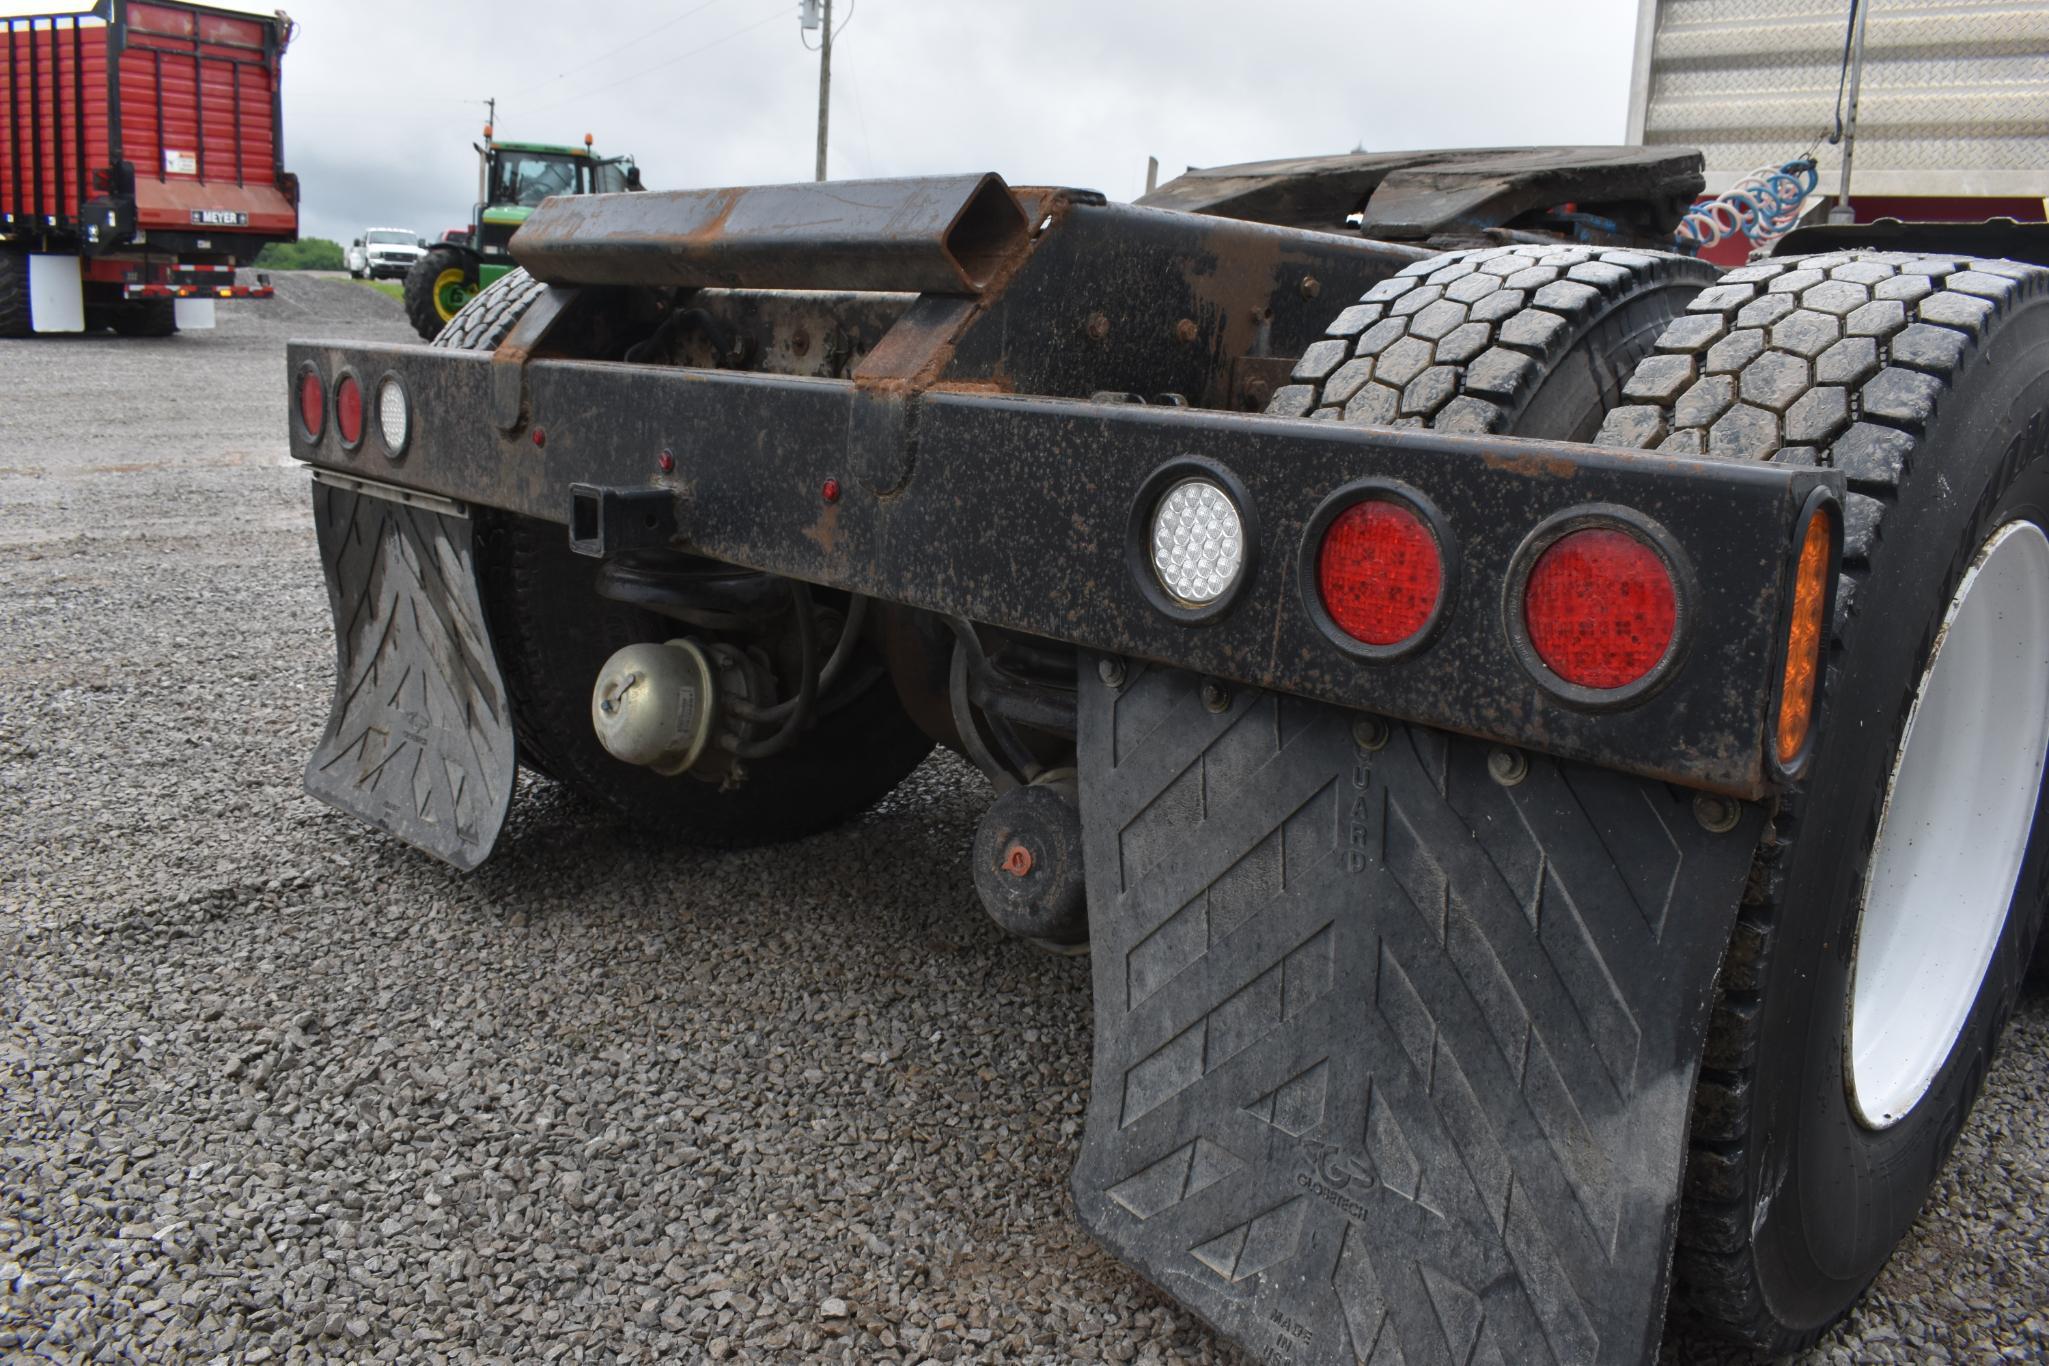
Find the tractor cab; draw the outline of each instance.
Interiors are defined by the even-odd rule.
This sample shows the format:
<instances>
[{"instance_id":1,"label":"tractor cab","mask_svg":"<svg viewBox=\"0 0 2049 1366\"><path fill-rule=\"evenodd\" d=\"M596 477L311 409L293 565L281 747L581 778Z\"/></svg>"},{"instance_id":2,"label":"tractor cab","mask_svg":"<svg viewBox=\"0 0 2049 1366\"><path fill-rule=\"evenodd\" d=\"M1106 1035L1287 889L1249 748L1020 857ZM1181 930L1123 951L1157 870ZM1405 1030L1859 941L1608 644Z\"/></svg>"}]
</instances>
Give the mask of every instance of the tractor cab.
<instances>
[{"instance_id":1,"label":"tractor cab","mask_svg":"<svg viewBox=\"0 0 2049 1366\"><path fill-rule=\"evenodd\" d=\"M592 135L586 134L583 147L497 140L489 123L479 145L479 176L467 242L441 242L426 253L407 276L405 294L408 317L422 337L431 340L470 297L514 268L508 245L513 235L543 200L558 195L620 193L641 188L637 167L630 156L600 157L594 154Z\"/></svg>"},{"instance_id":2,"label":"tractor cab","mask_svg":"<svg viewBox=\"0 0 2049 1366\"><path fill-rule=\"evenodd\" d=\"M477 229L473 239L487 256L503 256L512 233L548 196L623 192L639 181L631 156L600 158L594 155L589 134L583 147L492 140L488 129L485 143L479 146L480 160L479 199L473 216Z\"/></svg>"}]
</instances>

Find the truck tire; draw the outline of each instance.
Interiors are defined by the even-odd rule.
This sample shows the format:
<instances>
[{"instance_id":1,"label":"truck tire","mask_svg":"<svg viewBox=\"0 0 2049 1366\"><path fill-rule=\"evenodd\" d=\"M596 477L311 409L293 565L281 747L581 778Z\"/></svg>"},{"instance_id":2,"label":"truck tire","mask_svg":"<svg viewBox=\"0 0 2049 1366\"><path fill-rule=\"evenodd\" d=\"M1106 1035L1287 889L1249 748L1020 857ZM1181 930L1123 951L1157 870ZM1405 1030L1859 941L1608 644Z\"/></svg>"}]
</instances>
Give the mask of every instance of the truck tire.
<instances>
[{"instance_id":1,"label":"truck tire","mask_svg":"<svg viewBox=\"0 0 2049 1366\"><path fill-rule=\"evenodd\" d=\"M175 301L166 299L127 302L116 305L111 309L109 320L115 332L121 336L153 338L169 337L177 333Z\"/></svg>"},{"instance_id":2,"label":"truck tire","mask_svg":"<svg viewBox=\"0 0 2049 1366\"><path fill-rule=\"evenodd\" d=\"M32 331L29 302L28 259L26 252L10 247L0 247L0 338L24 338L30 336Z\"/></svg>"},{"instance_id":3,"label":"truck tire","mask_svg":"<svg viewBox=\"0 0 2049 1366\"><path fill-rule=\"evenodd\" d=\"M516 268L470 300L430 341L434 347L478 351L493 350L546 287L521 268Z\"/></svg>"},{"instance_id":4,"label":"truck tire","mask_svg":"<svg viewBox=\"0 0 2049 1366\"><path fill-rule=\"evenodd\" d=\"M1835 467L1849 476L1843 569L1824 674L1826 704L1807 776L1783 799L1759 855L1724 966L1696 1095L1676 1266L1675 1306L1684 1319L1776 1355L1805 1348L1849 1310L1914 1221L1976 1098L2038 936L2049 863L2041 774L2049 696L2049 271L2013 263L1858 251L1764 262L1732 272L1697 298L1630 378L1600 442L1675 453Z\"/></svg>"},{"instance_id":5,"label":"truck tire","mask_svg":"<svg viewBox=\"0 0 2049 1366\"><path fill-rule=\"evenodd\" d=\"M1267 414L1582 441L1592 439L1635 364L1693 296L1718 276L1713 266L1676 254L1557 244L1526 244L1452 252L1413 264L1376 285L1335 320L1325 340L1310 346L1294 373L1295 382L1276 391Z\"/></svg>"},{"instance_id":6,"label":"truck tire","mask_svg":"<svg viewBox=\"0 0 2049 1366\"><path fill-rule=\"evenodd\" d=\"M442 245L429 250L409 267L404 278L404 304L408 319L423 339L433 341L442 329L478 291L478 268L475 259L467 253Z\"/></svg>"},{"instance_id":7,"label":"truck tire","mask_svg":"<svg viewBox=\"0 0 2049 1366\"><path fill-rule=\"evenodd\" d=\"M593 587L598 561L570 552L564 527L528 518L496 513L478 517L477 565L483 602L505 678L523 761L592 804L609 808L633 825L701 846L738 847L795 839L841 823L887 794L926 757L933 743L907 716L886 676L875 679L858 698L819 724L792 751L748 762L748 781L729 791L687 776L670 778L616 759L599 745L590 721L591 689L605 660L623 644L674 637L687 629L668 619L600 597ZM515 270L473 299L433 343L439 348L493 350L546 286ZM857 654L851 668L857 676L865 661Z\"/></svg>"}]
</instances>

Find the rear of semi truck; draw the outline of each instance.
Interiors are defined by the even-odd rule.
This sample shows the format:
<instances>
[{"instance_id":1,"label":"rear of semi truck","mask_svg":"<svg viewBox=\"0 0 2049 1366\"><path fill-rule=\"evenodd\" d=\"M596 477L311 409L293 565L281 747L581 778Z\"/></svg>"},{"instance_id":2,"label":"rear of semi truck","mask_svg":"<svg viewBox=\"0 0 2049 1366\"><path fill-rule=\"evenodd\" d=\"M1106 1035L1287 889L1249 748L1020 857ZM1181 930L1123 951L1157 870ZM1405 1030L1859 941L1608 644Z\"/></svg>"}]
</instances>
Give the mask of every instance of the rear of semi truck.
<instances>
[{"instance_id":1,"label":"rear of semi truck","mask_svg":"<svg viewBox=\"0 0 2049 1366\"><path fill-rule=\"evenodd\" d=\"M969 857L982 905L1009 932L1092 961L1095 1073L1071 1187L1081 1222L1123 1260L1265 1362L1649 1362L1667 1312L1771 1354L1811 1344L1852 1306L1909 1228L1969 1113L2037 938L2049 875L2049 269L1960 250L1838 251L1720 271L1678 253L1540 239L1449 252L1133 205L986 176L549 199L511 243L519 264L423 347L297 342L289 350L291 454L306 463L336 633L337 690L306 784L317 798L466 870L499 843L523 765L625 824L687 846L791 840L854 817L940 744L974 762L993 792Z\"/></svg>"},{"instance_id":2,"label":"rear of semi truck","mask_svg":"<svg viewBox=\"0 0 2049 1366\"><path fill-rule=\"evenodd\" d=\"M297 239L298 186L282 161L281 61L294 27L284 14L256 15L184 3L101 0L87 11L0 18L0 336L113 329L128 335L166 335L181 328L211 327L216 300L270 297L268 284L238 284L237 269L252 264L265 243Z\"/></svg>"}]
</instances>

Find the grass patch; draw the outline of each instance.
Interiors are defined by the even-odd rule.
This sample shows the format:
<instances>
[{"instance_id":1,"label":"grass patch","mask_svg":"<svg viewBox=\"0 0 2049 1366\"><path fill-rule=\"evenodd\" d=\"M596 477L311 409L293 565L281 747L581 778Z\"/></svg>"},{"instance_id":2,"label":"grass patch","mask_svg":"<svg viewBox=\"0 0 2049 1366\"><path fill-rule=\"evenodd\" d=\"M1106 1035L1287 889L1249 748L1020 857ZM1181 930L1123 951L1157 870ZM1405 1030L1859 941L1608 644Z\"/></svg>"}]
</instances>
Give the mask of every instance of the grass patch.
<instances>
[{"instance_id":1,"label":"grass patch","mask_svg":"<svg viewBox=\"0 0 2049 1366\"><path fill-rule=\"evenodd\" d=\"M386 280L362 280L357 283L383 294L401 303L404 301L404 288L401 282Z\"/></svg>"}]
</instances>

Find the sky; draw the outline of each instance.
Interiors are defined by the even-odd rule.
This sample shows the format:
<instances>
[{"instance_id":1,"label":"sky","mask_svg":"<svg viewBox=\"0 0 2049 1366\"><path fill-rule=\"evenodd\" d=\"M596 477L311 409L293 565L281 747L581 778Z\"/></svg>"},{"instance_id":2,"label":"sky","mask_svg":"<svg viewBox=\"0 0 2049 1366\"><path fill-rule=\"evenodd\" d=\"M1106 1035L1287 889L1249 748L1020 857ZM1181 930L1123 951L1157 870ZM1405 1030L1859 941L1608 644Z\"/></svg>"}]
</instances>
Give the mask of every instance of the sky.
<instances>
[{"instance_id":1,"label":"sky","mask_svg":"<svg viewBox=\"0 0 2049 1366\"><path fill-rule=\"evenodd\" d=\"M1164 181L1188 166L1368 149L1621 142L1637 0L1265 0L835 0L830 174L854 178L995 170L1013 184L1066 184L1129 200L1143 191L1148 156L1158 156ZM633 153L651 190L811 180L817 119L818 54L805 48L794 0L283 0L300 27L284 63L286 161L302 180L302 234L348 241L369 225L405 226L428 238L465 221L476 190L476 153L487 98L496 96L500 137L568 143L593 133L599 153ZM71 8L0 0L0 13Z\"/></svg>"}]
</instances>

